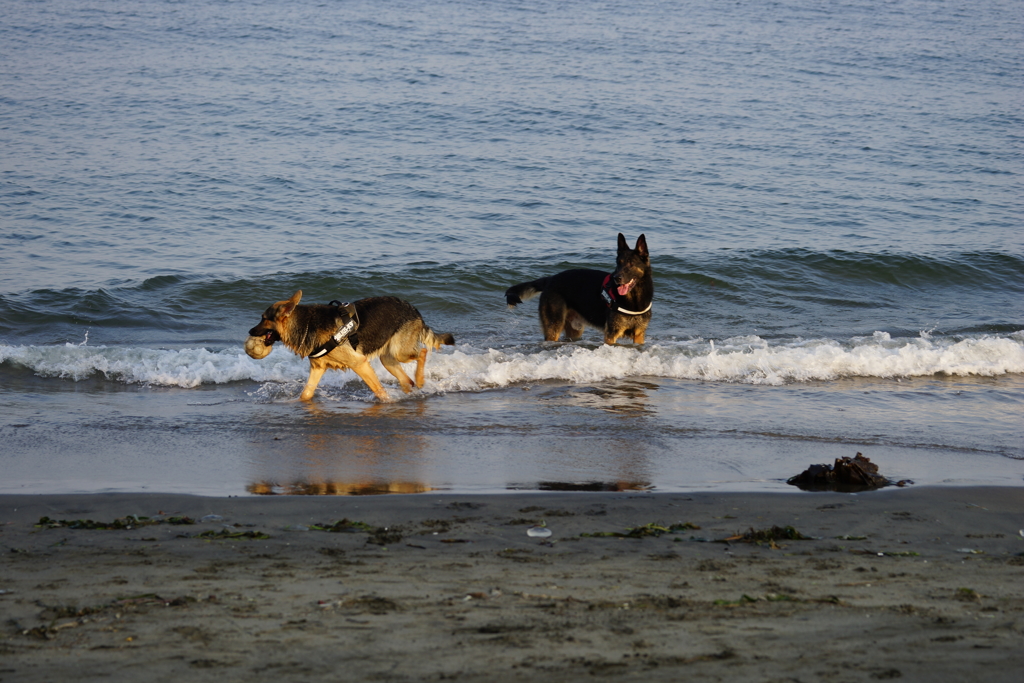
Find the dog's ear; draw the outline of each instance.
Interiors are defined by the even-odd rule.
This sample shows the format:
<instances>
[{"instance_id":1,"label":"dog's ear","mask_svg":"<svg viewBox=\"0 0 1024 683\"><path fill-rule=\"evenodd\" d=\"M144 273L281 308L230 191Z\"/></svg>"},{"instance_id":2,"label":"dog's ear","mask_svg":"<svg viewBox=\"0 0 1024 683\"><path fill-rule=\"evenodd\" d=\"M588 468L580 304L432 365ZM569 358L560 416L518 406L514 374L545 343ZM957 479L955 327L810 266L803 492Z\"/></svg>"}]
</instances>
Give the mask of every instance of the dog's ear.
<instances>
[{"instance_id":1,"label":"dog's ear","mask_svg":"<svg viewBox=\"0 0 1024 683\"><path fill-rule=\"evenodd\" d=\"M622 233L618 233L618 252L628 251L629 247L625 237Z\"/></svg>"},{"instance_id":2,"label":"dog's ear","mask_svg":"<svg viewBox=\"0 0 1024 683\"><path fill-rule=\"evenodd\" d=\"M284 319L291 315L294 309L298 304L302 296L302 291L298 290L290 299L282 303L282 304L278 311L277 319Z\"/></svg>"},{"instance_id":3,"label":"dog's ear","mask_svg":"<svg viewBox=\"0 0 1024 683\"><path fill-rule=\"evenodd\" d=\"M649 253L644 233L643 235L642 233L637 240L635 249L641 257L646 259L649 258Z\"/></svg>"}]
</instances>

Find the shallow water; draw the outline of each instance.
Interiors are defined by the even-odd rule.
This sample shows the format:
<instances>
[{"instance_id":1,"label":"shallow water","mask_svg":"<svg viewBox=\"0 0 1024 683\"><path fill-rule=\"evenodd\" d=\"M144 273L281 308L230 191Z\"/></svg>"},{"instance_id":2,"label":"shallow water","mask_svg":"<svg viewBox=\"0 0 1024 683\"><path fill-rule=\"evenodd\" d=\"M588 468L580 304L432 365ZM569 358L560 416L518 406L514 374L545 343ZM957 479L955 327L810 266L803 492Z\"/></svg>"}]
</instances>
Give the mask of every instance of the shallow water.
<instances>
[{"instance_id":1,"label":"shallow water","mask_svg":"<svg viewBox=\"0 0 1024 683\"><path fill-rule=\"evenodd\" d=\"M1024 19L1017 3L806 2L687 5L650 0L623 7L536 2L346 3L15 2L0 12L0 385L1 491L175 490L212 493L297 492L439 488L494 491L552 486L777 488L809 464L863 451L889 476L925 483L1023 483L1024 251L1019 39ZM352 373L328 374L312 407L297 404L305 363L280 347L260 362L243 355L240 343L264 307L300 288L309 303L392 293L412 301L435 330L454 333L459 344L430 357L425 390L382 406ZM644 348L602 346L594 330L579 344L542 344L532 302L509 312L501 294L511 284L574 267L612 269L616 234L648 237L655 274L655 313Z\"/></svg>"}]
</instances>

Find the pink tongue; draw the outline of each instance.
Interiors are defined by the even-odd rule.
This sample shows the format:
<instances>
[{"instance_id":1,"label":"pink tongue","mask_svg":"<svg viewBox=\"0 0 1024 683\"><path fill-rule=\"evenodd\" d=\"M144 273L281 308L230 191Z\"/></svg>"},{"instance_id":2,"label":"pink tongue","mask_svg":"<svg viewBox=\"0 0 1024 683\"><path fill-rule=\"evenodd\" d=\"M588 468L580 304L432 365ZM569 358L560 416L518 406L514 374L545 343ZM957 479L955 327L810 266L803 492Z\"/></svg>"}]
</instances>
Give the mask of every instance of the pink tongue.
<instances>
[{"instance_id":1,"label":"pink tongue","mask_svg":"<svg viewBox=\"0 0 1024 683\"><path fill-rule=\"evenodd\" d=\"M631 281L623 285L620 285L617 289L618 294L621 296L625 296L631 289L633 285L633 281Z\"/></svg>"}]
</instances>

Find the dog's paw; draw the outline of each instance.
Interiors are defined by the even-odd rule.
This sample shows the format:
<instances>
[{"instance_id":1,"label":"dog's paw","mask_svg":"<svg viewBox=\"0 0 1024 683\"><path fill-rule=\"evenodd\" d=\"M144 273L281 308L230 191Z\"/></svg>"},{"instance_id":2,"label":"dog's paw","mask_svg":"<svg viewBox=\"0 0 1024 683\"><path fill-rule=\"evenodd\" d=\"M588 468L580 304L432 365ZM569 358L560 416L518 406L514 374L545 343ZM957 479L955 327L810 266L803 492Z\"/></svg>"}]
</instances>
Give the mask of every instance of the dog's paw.
<instances>
[{"instance_id":1,"label":"dog's paw","mask_svg":"<svg viewBox=\"0 0 1024 683\"><path fill-rule=\"evenodd\" d=\"M264 343L264 337L260 336L249 336L246 341L244 347L246 354L254 359L261 359L269 355L272 350L272 346Z\"/></svg>"}]
</instances>

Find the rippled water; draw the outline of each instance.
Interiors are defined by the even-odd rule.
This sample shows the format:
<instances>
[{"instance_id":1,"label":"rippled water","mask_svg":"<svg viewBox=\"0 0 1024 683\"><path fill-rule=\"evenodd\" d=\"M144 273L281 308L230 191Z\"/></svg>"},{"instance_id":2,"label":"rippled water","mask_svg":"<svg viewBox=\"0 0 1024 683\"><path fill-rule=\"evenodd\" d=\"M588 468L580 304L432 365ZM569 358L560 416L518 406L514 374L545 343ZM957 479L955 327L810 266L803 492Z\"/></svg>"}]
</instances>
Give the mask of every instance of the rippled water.
<instances>
[{"instance_id":1,"label":"rippled water","mask_svg":"<svg viewBox=\"0 0 1024 683\"><path fill-rule=\"evenodd\" d=\"M0 491L103 490L286 491L335 481L338 490L488 489L588 482L629 488L773 487L808 464L862 450L884 467L925 482L1021 483L1024 356L1024 154L1021 98L1023 13L1018 2L788 2L595 4L535 2L75 2L13 0L0 10L0 436L8 443ZM297 404L305 363L280 348L262 362L244 356L240 343L265 306L300 289L309 302L393 293L413 302L434 329L453 333L460 344L430 358L425 391L382 407L352 373L327 375L311 410ZM573 267L612 269L616 234L648 237L655 273L655 314L644 348L605 348L593 330L577 345L541 344L533 303L508 312L501 294L508 285Z\"/></svg>"}]
</instances>

